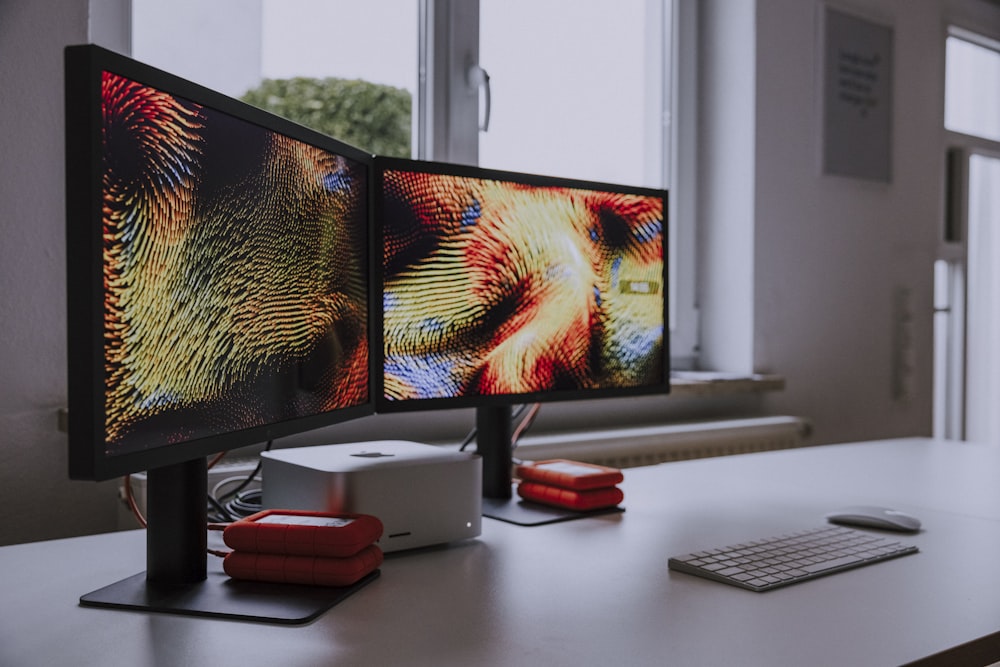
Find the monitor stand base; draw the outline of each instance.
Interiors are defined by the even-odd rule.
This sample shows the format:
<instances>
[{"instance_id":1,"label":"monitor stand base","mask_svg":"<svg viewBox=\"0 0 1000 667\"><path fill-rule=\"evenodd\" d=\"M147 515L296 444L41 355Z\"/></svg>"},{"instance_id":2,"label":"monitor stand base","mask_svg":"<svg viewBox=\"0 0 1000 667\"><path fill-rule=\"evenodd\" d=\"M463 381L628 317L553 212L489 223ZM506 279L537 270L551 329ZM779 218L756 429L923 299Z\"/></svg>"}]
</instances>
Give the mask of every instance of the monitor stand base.
<instances>
[{"instance_id":1,"label":"monitor stand base","mask_svg":"<svg viewBox=\"0 0 1000 667\"><path fill-rule=\"evenodd\" d=\"M310 622L379 576L378 569L351 586L343 587L331 587L261 582L231 579L220 571L209 570L207 579L198 583L181 585L157 585L147 582L145 573L138 574L80 597L81 606L164 613L292 625Z\"/></svg>"},{"instance_id":2,"label":"monitor stand base","mask_svg":"<svg viewBox=\"0 0 1000 667\"><path fill-rule=\"evenodd\" d=\"M524 501L516 497L510 498L482 498L482 513L485 517L521 526L536 526L597 516L625 512L624 508L619 506L583 511L566 509Z\"/></svg>"}]
</instances>

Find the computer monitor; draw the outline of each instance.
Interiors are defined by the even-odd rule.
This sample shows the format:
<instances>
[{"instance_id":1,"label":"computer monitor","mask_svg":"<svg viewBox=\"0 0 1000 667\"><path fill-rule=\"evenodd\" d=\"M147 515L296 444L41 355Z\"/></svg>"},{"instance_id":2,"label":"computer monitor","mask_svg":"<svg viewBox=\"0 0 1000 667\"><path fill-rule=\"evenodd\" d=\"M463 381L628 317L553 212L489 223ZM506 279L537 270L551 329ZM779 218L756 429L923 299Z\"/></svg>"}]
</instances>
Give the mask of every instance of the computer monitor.
<instances>
[{"instance_id":1,"label":"computer monitor","mask_svg":"<svg viewBox=\"0 0 1000 667\"><path fill-rule=\"evenodd\" d=\"M371 155L188 81L90 44L65 49L68 322L69 476L75 479L101 480L147 470L147 572L81 599L86 604L281 620L301 609L287 591L211 579L206 572L206 455L372 413L371 372ZM278 602L276 618L261 600Z\"/></svg>"},{"instance_id":2,"label":"computer monitor","mask_svg":"<svg viewBox=\"0 0 1000 667\"><path fill-rule=\"evenodd\" d=\"M476 407L477 449L483 458L484 515L507 520L519 513L512 499L511 405L527 403L619 397L670 392L665 237L666 191L422 161L376 157L376 233L381 242L382 261L375 263L383 306L376 327L383 339L376 347L376 412Z\"/></svg>"}]
</instances>

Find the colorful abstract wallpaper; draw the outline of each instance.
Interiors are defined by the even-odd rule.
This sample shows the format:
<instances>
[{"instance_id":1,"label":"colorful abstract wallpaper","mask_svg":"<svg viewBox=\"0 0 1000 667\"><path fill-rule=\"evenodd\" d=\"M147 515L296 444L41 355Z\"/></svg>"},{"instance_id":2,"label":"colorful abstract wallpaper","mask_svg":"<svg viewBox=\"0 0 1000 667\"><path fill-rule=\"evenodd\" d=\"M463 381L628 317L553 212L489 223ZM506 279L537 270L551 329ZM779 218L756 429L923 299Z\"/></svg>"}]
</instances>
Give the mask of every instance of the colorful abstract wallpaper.
<instances>
[{"instance_id":1,"label":"colorful abstract wallpaper","mask_svg":"<svg viewBox=\"0 0 1000 667\"><path fill-rule=\"evenodd\" d=\"M663 197L567 187L543 187L514 182L390 169L383 176L383 267L384 395L389 400L422 399L637 387L664 382L664 286Z\"/></svg>"},{"instance_id":2,"label":"colorful abstract wallpaper","mask_svg":"<svg viewBox=\"0 0 1000 667\"><path fill-rule=\"evenodd\" d=\"M363 164L105 71L102 84L105 383L106 438L110 453L134 451L356 405L369 400L367 324L367 170Z\"/></svg>"}]
</instances>

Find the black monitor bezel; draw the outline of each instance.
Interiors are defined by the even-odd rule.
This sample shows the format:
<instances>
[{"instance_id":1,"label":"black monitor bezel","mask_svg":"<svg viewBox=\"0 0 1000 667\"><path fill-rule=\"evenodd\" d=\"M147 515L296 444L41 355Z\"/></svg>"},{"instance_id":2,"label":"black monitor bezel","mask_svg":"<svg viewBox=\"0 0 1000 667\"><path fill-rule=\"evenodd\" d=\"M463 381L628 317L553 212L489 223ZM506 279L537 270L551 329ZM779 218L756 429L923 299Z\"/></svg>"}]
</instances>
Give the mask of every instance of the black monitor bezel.
<instances>
[{"instance_id":1,"label":"black monitor bezel","mask_svg":"<svg viewBox=\"0 0 1000 667\"><path fill-rule=\"evenodd\" d=\"M369 302L368 341L374 340L375 285L373 277L375 242L372 223L374 183L373 156L365 151L177 76L100 47L91 44L69 46L65 48L67 313L69 478L74 479L103 480L186 461L365 416L374 413L374 357L370 348L368 358L368 399L363 403L326 412L134 452L107 454L104 435L104 390L103 293L101 219L101 72L110 71L256 125L314 145L362 164L368 174L367 193L366 275Z\"/></svg>"},{"instance_id":2,"label":"black monitor bezel","mask_svg":"<svg viewBox=\"0 0 1000 667\"><path fill-rule=\"evenodd\" d=\"M461 164L405 158L375 156L374 195L375 244L373 258L375 298L373 311L376 339L373 344L375 382L373 389L377 413L389 413L449 409L498 407L532 403L559 402L668 394L670 390L670 343L669 320L669 253L667 227L669 193L666 189L643 187L486 168ZM404 170L433 174L504 181L541 187L562 187L661 197L663 201L664 228L662 235L663 264L662 289L663 324L662 382L648 385L508 394L480 395L418 399L390 400L384 396L384 366L385 358L382 299L385 276L382 245L384 237L383 187L385 171Z\"/></svg>"}]
</instances>

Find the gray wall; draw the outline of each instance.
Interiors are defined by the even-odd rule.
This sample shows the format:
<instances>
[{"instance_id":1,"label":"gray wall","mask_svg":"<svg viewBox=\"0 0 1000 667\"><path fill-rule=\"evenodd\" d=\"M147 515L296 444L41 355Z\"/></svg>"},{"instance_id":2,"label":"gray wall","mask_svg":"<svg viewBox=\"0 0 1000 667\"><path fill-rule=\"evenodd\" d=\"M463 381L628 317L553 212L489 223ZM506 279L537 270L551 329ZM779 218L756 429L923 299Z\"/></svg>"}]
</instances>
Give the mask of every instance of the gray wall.
<instances>
[{"instance_id":1,"label":"gray wall","mask_svg":"<svg viewBox=\"0 0 1000 667\"><path fill-rule=\"evenodd\" d=\"M962 15L965 23L1000 35L999 9L982 0L853 0L896 28L895 180L887 187L819 174L816 72L818 0L702 0L707 25L699 35L703 48L713 48L702 79L702 102L715 104L700 115L699 164L703 259L700 266L707 278L701 297L706 361L726 370L771 371L788 377L787 391L767 396L700 401L674 398L609 403L604 407L635 422L739 413L790 413L813 419L817 442L931 433L931 281L937 222L941 210L943 31L949 16ZM87 41L89 8L98 27L120 41L120 25L109 29L103 16L121 14L121 0L44 2L5 0L0 4L0 156L0 306L0 507L0 544L111 530L116 528L115 483L70 482L66 477L65 435L56 429L56 411L66 403L63 175L62 46ZM303 442L388 437L434 440L459 439L471 421L468 412L429 416L379 416L304 437ZM892 302L899 291L908 292L913 313L913 369L908 396L897 400L891 390L893 347ZM602 423L589 406L583 415L567 405L543 409L542 429Z\"/></svg>"},{"instance_id":2,"label":"gray wall","mask_svg":"<svg viewBox=\"0 0 1000 667\"><path fill-rule=\"evenodd\" d=\"M6 0L0 4L0 152L0 399L0 505L5 509L0 524L0 543L114 528L114 517L105 509L114 496L114 486L70 483L66 478L66 437L57 430L56 410L66 402L64 191L62 49L66 44L88 41L88 0L63 0L59 3Z\"/></svg>"},{"instance_id":3,"label":"gray wall","mask_svg":"<svg viewBox=\"0 0 1000 667\"><path fill-rule=\"evenodd\" d=\"M784 373L788 390L768 400L769 410L808 415L816 422L816 442L930 434L932 425L933 265L940 236L944 194L944 39L948 24L962 24L996 37L1000 34L1000 5L978 0L924 1L888 0L842 3L845 8L863 6L862 15L894 27L892 182L887 184L820 174L820 109L817 92L823 89L817 62L820 3L791 0L761 0L757 4L754 188L754 236L748 253L753 267L754 314L752 328L754 367ZM910 317L902 331L897 319Z\"/></svg>"}]
</instances>

